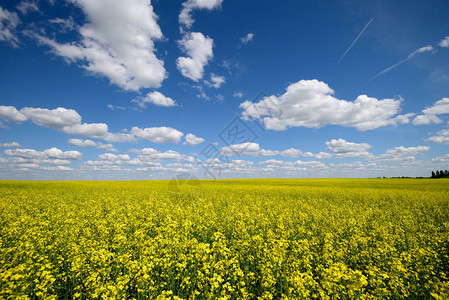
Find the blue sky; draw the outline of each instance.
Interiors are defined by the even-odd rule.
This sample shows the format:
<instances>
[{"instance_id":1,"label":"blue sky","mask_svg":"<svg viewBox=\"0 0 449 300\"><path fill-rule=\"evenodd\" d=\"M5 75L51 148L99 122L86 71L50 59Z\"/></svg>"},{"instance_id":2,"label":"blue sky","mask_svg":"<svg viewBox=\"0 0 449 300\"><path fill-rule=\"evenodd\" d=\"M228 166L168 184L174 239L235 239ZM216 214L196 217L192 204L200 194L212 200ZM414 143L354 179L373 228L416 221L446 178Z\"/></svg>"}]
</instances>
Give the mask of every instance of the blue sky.
<instances>
[{"instance_id":1,"label":"blue sky","mask_svg":"<svg viewBox=\"0 0 449 300\"><path fill-rule=\"evenodd\" d=\"M169 179L179 173L190 173L201 178L429 176L431 170L449 169L449 26L447 1L263 1L195 0L178 1L110 0L32 1L0 1L0 179Z\"/></svg>"}]
</instances>

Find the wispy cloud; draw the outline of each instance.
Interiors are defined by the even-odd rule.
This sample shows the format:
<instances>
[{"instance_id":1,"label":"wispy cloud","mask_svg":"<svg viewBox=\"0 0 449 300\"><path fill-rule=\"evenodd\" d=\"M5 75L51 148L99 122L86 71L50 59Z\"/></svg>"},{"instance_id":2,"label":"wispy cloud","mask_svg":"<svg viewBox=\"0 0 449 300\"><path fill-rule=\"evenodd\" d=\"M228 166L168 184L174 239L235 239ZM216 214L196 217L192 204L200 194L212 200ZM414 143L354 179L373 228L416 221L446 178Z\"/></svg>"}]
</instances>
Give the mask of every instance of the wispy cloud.
<instances>
[{"instance_id":1,"label":"wispy cloud","mask_svg":"<svg viewBox=\"0 0 449 300\"><path fill-rule=\"evenodd\" d=\"M354 45L363 33L368 27L370 24L374 19L373 17L365 26L359 34L346 51L341 57L338 61L336 65L338 65L343 59L350 50Z\"/></svg>"},{"instance_id":2,"label":"wispy cloud","mask_svg":"<svg viewBox=\"0 0 449 300\"><path fill-rule=\"evenodd\" d=\"M449 36L447 36L442 40L440 41L439 46L443 48L449 48Z\"/></svg>"},{"instance_id":3,"label":"wispy cloud","mask_svg":"<svg viewBox=\"0 0 449 300\"><path fill-rule=\"evenodd\" d=\"M434 49L431 45L427 45L429 46L422 47L416 50L410 54L405 58L389 67L380 72L369 79L366 83L368 83L378 77L390 71L395 68L414 57L416 55L420 53L428 52L434 50Z\"/></svg>"},{"instance_id":4,"label":"wispy cloud","mask_svg":"<svg viewBox=\"0 0 449 300\"><path fill-rule=\"evenodd\" d=\"M253 33L249 33L245 36L240 38L240 40L242 44L246 44L253 40L254 36L254 34Z\"/></svg>"}]
</instances>

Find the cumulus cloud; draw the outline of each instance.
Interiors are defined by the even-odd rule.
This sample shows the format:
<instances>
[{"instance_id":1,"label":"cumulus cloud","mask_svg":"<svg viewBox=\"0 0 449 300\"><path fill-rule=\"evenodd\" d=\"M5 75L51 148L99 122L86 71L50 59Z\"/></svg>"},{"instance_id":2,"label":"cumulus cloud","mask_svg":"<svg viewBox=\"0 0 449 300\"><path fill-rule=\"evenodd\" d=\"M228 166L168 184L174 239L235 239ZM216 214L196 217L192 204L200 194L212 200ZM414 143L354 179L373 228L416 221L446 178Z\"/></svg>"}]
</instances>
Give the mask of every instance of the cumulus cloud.
<instances>
[{"instance_id":1,"label":"cumulus cloud","mask_svg":"<svg viewBox=\"0 0 449 300\"><path fill-rule=\"evenodd\" d=\"M412 125L426 125L434 123L437 124L442 122L442 120L435 115L427 114L428 115L420 115L416 116L412 123L414 124Z\"/></svg>"},{"instance_id":2,"label":"cumulus cloud","mask_svg":"<svg viewBox=\"0 0 449 300\"><path fill-rule=\"evenodd\" d=\"M108 125L104 123L92 123L90 124L85 123L81 124L77 124L69 126L64 126L61 130L68 134L75 135L83 137L98 138L103 138L108 132Z\"/></svg>"},{"instance_id":3,"label":"cumulus cloud","mask_svg":"<svg viewBox=\"0 0 449 300\"><path fill-rule=\"evenodd\" d=\"M182 51L189 55L186 57L179 57L176 62L178 70L180 71L182 75L194 81L197 81L203 77L204 69L208 62L213 56L213 40L209 37L205 36L199 32L192 32L184 35L182 39L178 43Z\"/></svg>"},{"instance_id":4,"label":"cumulus cloud","mask_svg":"<svg viewBox=\"0 0 449 300\"><path fill-rule=\"evenodd\" d=\"M129 155L125 154L122 154L118 155L109 153L105 153L98 156L99 159L102 160L116 161L115 160L129 161L130 159Z\"/></svg>"},{"instance_id":5,"label":"cumulus cloud","mask_svg":"<svg viewBox=\"0 0 449 300\"><path fill-rule=\"evenodd\" d=\"M333 139L325 143L327 147L327 149L333 152L334 153L342 153L359 152L363 152L371 148L371 145L370 145L366 143L358 143L348 142L345 140L340 138L339 140Z\"/></svg>"},{"instance_id":6,"label":"cumulus cloud","mask_svg":"<svg viewBox=\"0 0 449 300\"><path fill-rule=\"evenodd\" d=\"M278 130L285 130L289 127L301 127L318 128L327 125L337 125L353 127L361 131L370 130L389 125L395 125L399 123L407 123L412 114L398 115L401 103L401 99L383 99L381 100L363 95L358 96L355 101L351 101L341 100L333 96L334 92L326 83L316 80L302 80L288 86L286 91L283 95L266 97L258 102L244 101L240 106L243 110L242 114L244 118L260 119L267 129Z\"/></svg>"},{"instance_id":7,"label":"cumulus cloud","mask_svg":"<svg viewBox=\"0 0 449 300\"><path fill-rule=\"evenodd\" d=\"M240 40L242 44L246 44L253 40L254 36L254 34L253 33L249 33L245 36L240 38Z\"/></svg>"},{"instance_id":8,"label":"cumulus cloud","mask_svg":"<svg viewBox=\"0 0 449 300\"><path fill-rule=\"evenodd\" d=\"M81 117L75 110L71 109L62 108L60 107L52 110L41 108L36 108L26 107L20 110L21 113L28 118L37 125L50 128L57 129L63 126L71 126L77 124L81 122Z\"/></svg>"},{"instance_id":9,"label":"cumulus cloud","mask_svg":"<svg viewBox=\"0 0 449 300\"><path fill-rule=\"evenodd\" d=\"M1 119L7 122L19 123L27 120L27 118L23 113L19 111L13 106L0 106L0 119Z\"/></svg>"},{"instance_id":10,"label":"cumulus cloud","mask_svg":"<svg viewBox=\"0 0 449 300\"><path fill-rule=\"evenodd\" d=\"M442 121L438 116L438 115L445 114L449 114L449 98L442 98L442 99L435 102L432 106L422 110L423 115L419 115L414 119L412 123L415 125L425 125L434 123L439 124L437 123L442 123Z\"/></svg>"},{"instance_id":11,"label":"cumulus cloud","mask_svg":"<svg viewBox=\"0 0 449 300\"><path fill-rule=\"evenodd\" d=\"M203 142L204 142L204 139L202 138L196 137L194 134L190 133L185 136L185 142L182 144L185 145L194 146Z\"/></svg>"},{"instance_id":12,"label":"cumulus cloud","mask_svg":"<svg viewBox=\"0 0 449 300\"><path fill-rule=\"evenodd\" d=\"M341 158L350 158L359 157L368 158L373 156L367 150L371 148L371 145L364 143L359 143L349 142L345 140L340 138L341 139L333 139L325 143L327 147L326 150L331 152L321 152L313 156L320 159Z\"/></svg>"},{"instance_id":13,"label":"cumulus cloud","mask_svg":"<svg viewBox=\"0 0 449 300\"><path fill-rule=\"evenodd\" d=\"M107 150L105 151L117 152L118 150L114 148L115 147L111 144L104 144L100 142L96 142L88 139L85 140L72 138L68 140L69 144L73 145L71 146L82 147L91 147L93 148Z\"/></svg>"},{"instance_id":14,"label":"cumulus cloud","mask_svg":"<svg viewBox=\"0 0 449 300\"><path fill-rule=\"evenodd\" d=\"M183 7L179 15L179 23L183 26L185 26L185 28L190 29L194 22L194 20L192 17L192 11L196 9L205 9L210 11L214 9L220 8L223 1L224 0L188 0L183 3Z\"/></svg>"},{"instance_id":15,"label":"cumulus cloud","mask_svg":"<svg viewBox=\"0 0 449 300\"><path fill-rule=\"evenodd\" d=\"M57 148L53 147L54 148L47 149L43 151L37 151L33 149L9 149L4 151L5 154L9 156L27 159L50 159L73 160L80 160L82 157L82 153L77 151L63 151Z\"/></svg>"},{"instance_id":16,"label":"cumulus cloud","mask_svg":"<svg viewBox=\"0 0 449 300\"><path fill-rule=\"evenodd\" d=\"M0 147L9 148L18 148L22 146L18 143L16 142L12 142L10 143L0 143Z\"/></svg>"},{"instance_id":17,"label":"cumulus cloud","mask_svg":"<svg viewBox=\"0 0 449 300\"><path fill-rule=\"evenodd\" d=\"M225 77L223 76L219 76L212 73L211 74L211 78L209 83L209 81L205 81L205 82L207 86L217 88L217 89L221 87L221 85L225 83L226 81Z\"/></svg>"},{"instance_id":18,"label":"cumulus cloud","mask_svg":"<svg viewBox=\"0 0 449 300\"><path fill-rule=\"evenodd\" d=\"M449 162L449 154L445 154L445 155L437 157L431 160L433 163L444 164L448 164Z\"/></svg>"},{"instance_id":19,"label":"cumulus cloud","mask_svg":"<svg viewBox=\"0 0 449 300\"><path fill-rule=\"evenodd\" d=\"M10 43L14 47L18 47L19 41L17 35L17 26L19 25L20 21L19 17L18 17L17 13L9 11L0 7L0 41L4 41Z\"/></svg>"},{"instance_id":20,"label":"cumulus cloud","mask_svg":"<svg viewBox=\"0 0 449 300\"><path fill-rule=\"evenodd\" d=\"M437 135L429 137L427 140L428 141L433 143L448 144L449 144L449 129L445 129L438 132L437 131Z\"/></svg>"},{"instance_id":21,"label":"cumulus cloud","mask_svg":"<svg viewBox=\"0 0 449 300\"><path fill-rule=\"evenodd\" d=\"M138 159L144 163L141 164L145 164L157 162L164 160L185 161L194 162L195 158L191 156L184 155L172 150L164 151L166 152L161 152L155 149L151 148L144 148L142 149L130 149L129 152L139 154Z\"/></svg>"},{"instance_id":22,"label":"cumulus cloud","mask_svg":"<svg viewBox=\"0 0 449 300\"><path fill-rule=\"evenodd\" d=\"M250 142L246 142L246 143L235 144L233 145L222 147L220 150L221 155L227 156L238 155L255 155L259 152L260 148L259 144Z\"/></svg>"},{"instance_id":23,"label":"cumulus cloud","mask_svg":"<svg viewBox=\"0 0 449 300\"><path fill-rule=\"evenodd\" d=\"M95 1L85 0L73 0L84 12L88 22L79 28L78 32L81 37L80 41L62 44L47 37L36 34L35 37L42 43L52 48L55 54L63 57L70 62L77 62L84 68L94 74L105 76L112 83L126 90L138 90L142 88L158 88L167 76L163 61L156 57L154 41L162 39L163 35L157 22L157 17L150 2L145 0L130 0L126 1L116 0L99 0Z\"/></svg>"},{"instance_id":24,"label":"cumulus cloud","mask_svg":"<svg viewBox=\"0 0 449 300\"><path fill-rule=\"evenodd\" d=\"M155 143L178 143L181 139L184 134L178 130L168 127L162 126L164 127L155 127L140 129L142 128L134 127L132 128L131 133L132 134L139 138L145 139Z\"/></svg>"},{"instance_id":25,"label":"cumulus cloud","mask_svg":"<svg viewBox=\"0 0 449 300\"><path fill-rule=\"evenodd\" d=\"M449 48L449 36L446 36L445 38L440 41L439 46L445 48Z\"/></svg>"},{"instance_id":26,"label":"cumulus cloud","mask_svg":"<svg viewBox=\"0 0 449 300\"><path fill-rule=\"evenodd\" d=\"M138 104L140 108L146 108L147 103L150 103L159 106L167 107L176 106L176 103L172 98L168 97L157 91L155 91L147 94L145 97L132 100L132 102L134 102Z\"/></svg>"},{"instance_id":27,"label":"cumulus cloud","mask_svg":"<svg viewBox=\"0 0 449 300\"><path fill-rule=\"evenodd\" d=\"M101 138L106 141L111 143L116 142L125 142L123 143L130 142L135 142L136 140L135 136L132 134L120 132L121 133L111 133L109 132L104 136Z\"/></svg>"},{"instance_id":28,"label":"cumulus cloud","mask_svg":"<svg viewBox=\"0 0 449 300\"><path fill-rule=\"evenodd\" d=\"M300 156L305 157L311 157L314 155L309 152L304 152L298 149L292 148L283 151L262 149L260 148L259 144L251 142L247 142L245 143L235 144L223 147L220 150L220 154L224 156L245 155L249 155L262 157L279 155L282 156L296 157Z\"/></svg>"},{"instance_id":29,"label":"cumulus cloud","mask_svg":"<svg viewBox=\"0 0 449 300\"><path fill-rule=\"evenodd\" d=\"M282 170L295 171L299 170L318 169L327 169L327 166L323 163L319 161L303 161L299 160L291 162L283 161L279 160L272 159L264 161L258 163L265 166L273 170Z\"/></svg>"},{"instance_id":30,"label":"cumulus cloud","mask_svg":"<svg viewBox=\"0 0 449 300\"><path fill-rule=\"evenodd\" d=\"M380 161L392 161L407 160L411 160L411 161L415 160L415 155L419 154L420 153L426 152L431 148L427 146L423 146L409 147L400 146L392 149L387 150L384 154L374 157L375 160Z\"/></svg>"},{"instance_id":31,"label":"cumulus cloud","mask_svg":"<svg viewBox=\"0 0 449 300\"><path fill-rule=\"evenodd\" d=\"M82 156L82 153L77 151L65 151L65 152L57 148L53 147L54 148L47 149L43 152L48 158L59 159L78 160L80 160Z\"/></svg>"},{"instance_id":32,"label":"cumulus cloud","mask_svg":"<svg viewBox=\"0 0 449 300\"><path fill-rule=\"evenodd\" d=\"M137 127L133 127L130 133L125 128L123 132L113 133L109 132L108 125L104 123L81 123L81 116L75 110L60 108L51 110L42 108L32 108L28 107L24 108L19 111L13 106L0 106L0 119L9 122L14 122L19 123L30 119L37 125L63 131L68 134L88 138L93 138L102 139L110 143L119 142L134 142L139 139L146 139L156 143L178 143L184 134L177 130L170 127L154 127L141 129ZM94 147L103 147L101 143ZM79 143L79 140L74 143Z\"/></svg>"}]
</instances>

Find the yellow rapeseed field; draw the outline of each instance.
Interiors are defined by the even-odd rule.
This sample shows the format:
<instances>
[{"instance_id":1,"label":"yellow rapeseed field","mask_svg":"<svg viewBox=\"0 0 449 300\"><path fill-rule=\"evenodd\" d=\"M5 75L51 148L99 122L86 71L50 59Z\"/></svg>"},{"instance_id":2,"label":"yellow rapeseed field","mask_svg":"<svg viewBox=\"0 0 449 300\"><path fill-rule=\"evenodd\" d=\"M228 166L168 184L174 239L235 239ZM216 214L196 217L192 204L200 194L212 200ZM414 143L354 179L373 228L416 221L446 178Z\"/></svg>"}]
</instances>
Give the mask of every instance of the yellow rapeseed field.
<instances>
[{"instance_id":1,"label":"yellow rapeseed field","mask_svg":"<svg viewBox=\"0 0 449 300\"><path fill-rule=\"evenodd\" d=\"M167 191L168 181L101 182L44 182L0 181L0 299L312 299L449 299L449 179L336 179L304 180L273 179L268 180L237 180L201 181L199 186L182 186L179 191Z\"/></svg>"}]
</instances>

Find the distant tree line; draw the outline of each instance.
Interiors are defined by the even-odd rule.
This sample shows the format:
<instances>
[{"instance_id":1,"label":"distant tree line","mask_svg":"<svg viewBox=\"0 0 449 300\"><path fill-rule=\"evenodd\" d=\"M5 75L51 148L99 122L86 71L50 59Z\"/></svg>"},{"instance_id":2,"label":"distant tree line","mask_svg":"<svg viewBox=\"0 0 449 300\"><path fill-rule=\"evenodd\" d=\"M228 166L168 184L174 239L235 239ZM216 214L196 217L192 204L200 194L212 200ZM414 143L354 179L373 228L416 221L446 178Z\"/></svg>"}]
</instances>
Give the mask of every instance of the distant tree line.
<instances>
[{"instance_id":1,"label":"distant tree line","mask_svg":"<svg viewBox=\"0 0 449 300\"><path fill-rule=\"evenodd\" d=\"M432 170L431 177L432 178L449 178L449 171L447 170L442 171L444 170L437 171L439 170L435 171L437 172L433 171Z\"/></svg>"}]
</instances>

